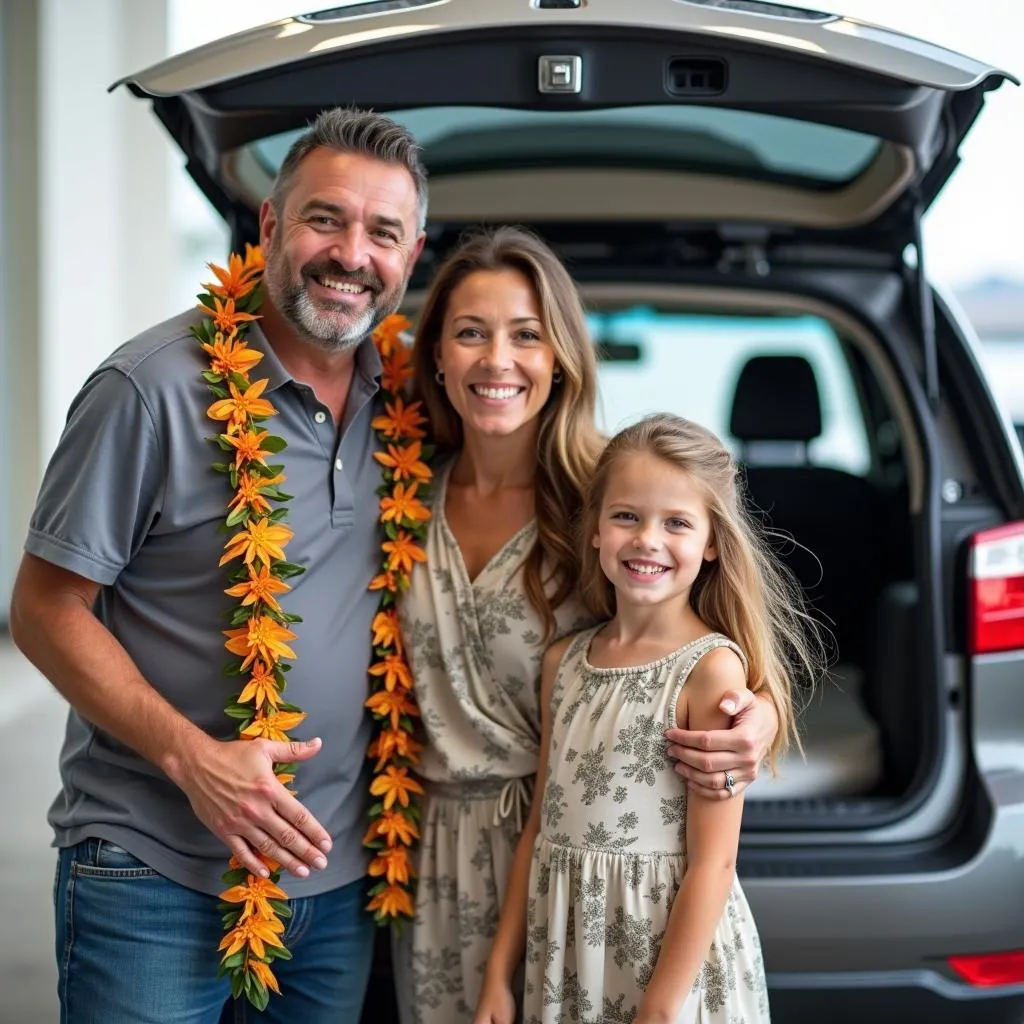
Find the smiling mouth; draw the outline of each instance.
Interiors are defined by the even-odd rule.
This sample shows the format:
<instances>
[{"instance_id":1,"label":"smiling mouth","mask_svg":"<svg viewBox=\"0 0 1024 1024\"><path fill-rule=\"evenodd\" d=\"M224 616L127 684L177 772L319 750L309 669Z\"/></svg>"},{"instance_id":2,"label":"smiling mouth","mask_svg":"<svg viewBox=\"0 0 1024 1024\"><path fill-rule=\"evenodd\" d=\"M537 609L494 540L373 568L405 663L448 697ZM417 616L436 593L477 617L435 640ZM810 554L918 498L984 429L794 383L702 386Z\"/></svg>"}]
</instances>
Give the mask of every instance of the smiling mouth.
<instances>
[{"instance_id":1,"label":"smiling mouth","mask_svg":"<svg viewBox=\"0 0 1024 1024\"><path fill-rule=\"evenodd\" d=\"M471 391L479 397L491 400L509 400L516 397L526 389L521 386L495 386L477 385L470 385Z\"/></svg>"},{"instance_id":2,"label":"smiling mouth","mask_svg":"<svg viewBox=\"0 0 1024 1024\"><path fill-rule=\"evenodd\" d=\"M622 563L629 571L635 574L647 577L654 577L659 576L669 571L668 567L656 563L632 561L627 560Z\"/></svg>"},{"instance_id":3,"label":"smiling mouth","mask_svg":"<svg viewBox=\"0 0 1024 1024\"><path fill-rule=\"evenodd\" d=\"M370 290L366 285L350 282L327 276L314 276L314 280L323 287L332 291L336 292L340 295L348 295L355 296L370 292Z\"/></svg>"}]
</instances>

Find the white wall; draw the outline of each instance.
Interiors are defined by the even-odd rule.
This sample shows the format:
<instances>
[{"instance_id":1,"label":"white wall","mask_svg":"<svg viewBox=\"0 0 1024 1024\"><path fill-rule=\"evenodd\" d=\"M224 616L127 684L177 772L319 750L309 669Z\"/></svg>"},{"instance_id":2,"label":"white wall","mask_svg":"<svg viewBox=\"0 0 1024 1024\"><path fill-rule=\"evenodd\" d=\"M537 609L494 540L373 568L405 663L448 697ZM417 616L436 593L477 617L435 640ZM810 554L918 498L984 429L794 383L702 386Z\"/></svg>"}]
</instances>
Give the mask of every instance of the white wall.
<instances>
[{"instance_id":1,"label":"white wall","mask_svg":"<svg viewBox=\"0 0 1024 1024\"><path fill-rule=\"evenodd\" d=\"M0 516L0 617L5 617L9 590L42 469L59 436L69 403L87 375L115 347L146 326L175 312L173 281L179 259L170 203L171 145L154 122L148 107L122 89L111 95L106 88L120 76L164 57L168 48L166 0L3 0L0 135L3 175L0 179L0 247L4 255L0 284L0 416L3 434L0 488L5 508Z\"/></svg>"}]
</instances>

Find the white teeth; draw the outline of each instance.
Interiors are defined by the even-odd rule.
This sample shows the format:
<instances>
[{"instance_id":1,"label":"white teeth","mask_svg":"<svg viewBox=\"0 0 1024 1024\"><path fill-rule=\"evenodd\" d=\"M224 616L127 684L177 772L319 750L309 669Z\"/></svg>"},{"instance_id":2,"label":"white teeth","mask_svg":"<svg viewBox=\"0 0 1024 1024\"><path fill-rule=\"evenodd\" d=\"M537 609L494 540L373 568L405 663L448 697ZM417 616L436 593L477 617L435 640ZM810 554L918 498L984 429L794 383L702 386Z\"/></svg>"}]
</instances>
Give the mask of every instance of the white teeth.
<instances>
[{"instance_id":1,"label":"white teeth","mask_svg":"<svg viewBox=\"0 0 1024 1024\"><path fill-rule=\"evenodd\" d=\"M667 567L644 564L639 564L631 562L626 562L627 567L632 571L639 574L648 575L655 575L663 573L667 571Z\"/></svg>"},{"instance_id":2,"label":"white teeth","mask_svg":"<svg viewBox=\"0 0 1024 1024\"><path fill-rule=\"evenodd\" d=\"M472 388L475 393L482 397L490 399L504 400L515 397L522 389L518 387L489 387L478 385L473 385Z\"/></svg>"},{"instance_id":3,"label":"white teeth","mask_svg":"<svg viewBox=\"0 0 1024 1024\"><path fill-rule=\"evenodd\" d=\"M320 283L324 286L340 292L352 294L360 294L365 290L364 286L359 285L347 282L338 281L328 278L321 278Z\"/></svg>"}]
</instances>

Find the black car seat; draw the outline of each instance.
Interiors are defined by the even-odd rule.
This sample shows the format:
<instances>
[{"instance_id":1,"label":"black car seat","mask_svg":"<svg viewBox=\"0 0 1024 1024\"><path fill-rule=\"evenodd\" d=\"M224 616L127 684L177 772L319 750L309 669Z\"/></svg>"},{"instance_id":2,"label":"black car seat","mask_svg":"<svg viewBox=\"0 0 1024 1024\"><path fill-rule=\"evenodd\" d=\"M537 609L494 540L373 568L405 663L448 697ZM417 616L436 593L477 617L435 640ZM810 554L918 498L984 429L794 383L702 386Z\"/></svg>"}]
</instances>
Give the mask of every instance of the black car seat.
<instances>
[{"instance_id":1,"label":"black car seat","mask_svg":"<svg viewBox=\"0 0 1024 1024\"><path fill-rule=\"evenodd\" d=\"M812 465L808 459L808 445L822 433L821 399L813 368L805 357L794 355L764 355L752 357L743 367L735 390L730 430L741 446L740 461L744 469L750 511L771 531L786 537L770 536L770 542L797 577L812 605L835 636L838 661L865 667L868 633L879 591L880 529L878 500L870 482L842 470Z\"/></svg>"}]
</instances>

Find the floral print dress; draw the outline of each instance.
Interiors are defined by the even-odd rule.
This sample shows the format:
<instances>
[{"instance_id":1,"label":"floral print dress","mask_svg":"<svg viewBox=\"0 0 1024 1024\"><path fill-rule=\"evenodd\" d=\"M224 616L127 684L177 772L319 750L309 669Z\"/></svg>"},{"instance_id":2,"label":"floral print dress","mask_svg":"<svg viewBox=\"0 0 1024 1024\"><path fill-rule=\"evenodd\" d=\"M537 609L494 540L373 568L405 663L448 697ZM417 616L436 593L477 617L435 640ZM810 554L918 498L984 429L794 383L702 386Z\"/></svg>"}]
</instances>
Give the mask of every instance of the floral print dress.
<instances>
[{"instance_id":1,"label":"floral print dress","mask_svg":"<svg viewBox=\"0 0 1024 1024\"><path fill-rule=\"evenodd\" d=\"M534 849L528 909L525 1024L625 1024L633 1021L655 967L673 903L685 870L686 789L664 752L663 729L675 725L676 703L687 677L700 658L716 647L738 648L721 634L710 634L651 664L627 668L594 668L586 658L596 628L580 633L568 647L555 681L552 704L552 734L540 832ZM757 931L739 882L735 880L706 959L676 1024L764 1024L769 1021L767 990Z\"/></svg>"},{"instance_id":2,"label":"floral print dress","mask_svg":"<svg viewBox=\"0 0 1024 1024\"><path fill-rule=\"evenodd\" d=\"M544 644L542 622L526 595L522 568L537 538L536 522L529 523L506 543L472 582L443 511L450 466L440 475L426 542L428 561L422 572L413 573L410 590L400 599L399 616L426 735L426 747L417 773L424 783L415 919L394 938L394 974L402 1024L455 1024L472 1021L516 846L529 811L540 738L539 681ZM578 605L569 601L556 612L559 636L589 624Z\"/></svg>"}]
</instances>

